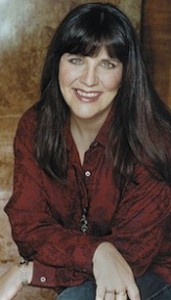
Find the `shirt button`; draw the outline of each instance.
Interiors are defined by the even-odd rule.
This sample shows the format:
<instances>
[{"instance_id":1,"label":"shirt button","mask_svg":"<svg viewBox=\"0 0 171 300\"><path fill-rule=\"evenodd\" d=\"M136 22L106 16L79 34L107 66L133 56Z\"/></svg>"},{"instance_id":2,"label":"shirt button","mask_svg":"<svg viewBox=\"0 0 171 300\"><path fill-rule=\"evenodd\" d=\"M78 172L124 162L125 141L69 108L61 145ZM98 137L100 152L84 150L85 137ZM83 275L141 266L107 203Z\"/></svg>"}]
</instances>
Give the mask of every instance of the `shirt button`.
<instances>
[{"instance_id":1,"label":"shirt button","mask_svg":"<svg viewBox=\"0 0 171 300\"><path fill-rule=\"evenodd\" d=\"M85 171L85 175L86 177L90 177L91 176L91 172L89 171Z\"/></svg>"},{"instance_id":2,"label":"shirt button","mask_svg":"<svg viewBox=\"0 0 171 300\"><path fill-rule=\"evenodd\" d=\"M43 277L40 277L40 282L43 283L47 281L47 278L45 276L41 276Z\"/></svg>"}]
</instances>

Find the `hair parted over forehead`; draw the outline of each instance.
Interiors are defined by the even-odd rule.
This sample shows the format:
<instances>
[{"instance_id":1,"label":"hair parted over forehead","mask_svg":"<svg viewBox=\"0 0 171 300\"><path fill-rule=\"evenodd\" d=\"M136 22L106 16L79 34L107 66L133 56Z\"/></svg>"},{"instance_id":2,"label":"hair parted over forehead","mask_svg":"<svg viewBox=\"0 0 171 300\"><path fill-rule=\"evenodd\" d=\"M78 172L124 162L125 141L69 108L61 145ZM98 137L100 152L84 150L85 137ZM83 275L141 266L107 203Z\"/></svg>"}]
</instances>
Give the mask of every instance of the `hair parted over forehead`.
<instances>
[{"instance_id":1,"label":"hair parted over forehead","mask_svg":"<svg viewBox=\"0 0 171 300\"><path fill-rule=\"evenodd\" d=\"M74 54L79 54L87 56L97 55L103 45L107 50L110 57L116 57L123 62L127 61L127 59L129 52L129 48L132 37L132 26L130 22L126 16L117 8L110 4L98 3L87 3L74 8L63 20L58 27L53 39L54 46L56 49L56 54L58 58L67 52Z\"/></svg>"}]
</instances>

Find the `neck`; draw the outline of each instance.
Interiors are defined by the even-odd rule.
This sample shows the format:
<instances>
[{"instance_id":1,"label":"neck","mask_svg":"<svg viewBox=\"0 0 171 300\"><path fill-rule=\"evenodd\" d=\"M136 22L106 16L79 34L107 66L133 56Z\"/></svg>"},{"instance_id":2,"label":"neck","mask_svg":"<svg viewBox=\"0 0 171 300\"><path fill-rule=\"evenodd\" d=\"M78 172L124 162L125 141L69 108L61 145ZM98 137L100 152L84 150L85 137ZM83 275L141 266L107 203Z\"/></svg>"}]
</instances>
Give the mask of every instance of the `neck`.
<instances>
[{"instance_id":1,"label":"neck","mask_svg":"<svg viewBox=\"0 0 171 300\"><path fill-rule=\"evenodd\" d=\"M81 119L81 120L72 116L71 115L70 124L71 132L79 154L81 164L83 164L84 159L84 155L85 153L89 148L92 143L95 139L97 135L105 120L99 119L101 120L93 120L91 123L91 120L85 120Z\"/></svg>"},{"instance_id":2,"label":"neck","mask_svg":"<svg viewBox=\"0 0 171 300\"><path fill-rule=\"evenodd\" d=\"M84 141L88 143L89 141L89 147L93 141L96 137L105 120L106 119L102 120L96 120L90 121L92 120L86 120L80 119L73 117L71 117L70 124L73 137L76 135L78 137L83 141Z\"/></svg>"}]
</instances>

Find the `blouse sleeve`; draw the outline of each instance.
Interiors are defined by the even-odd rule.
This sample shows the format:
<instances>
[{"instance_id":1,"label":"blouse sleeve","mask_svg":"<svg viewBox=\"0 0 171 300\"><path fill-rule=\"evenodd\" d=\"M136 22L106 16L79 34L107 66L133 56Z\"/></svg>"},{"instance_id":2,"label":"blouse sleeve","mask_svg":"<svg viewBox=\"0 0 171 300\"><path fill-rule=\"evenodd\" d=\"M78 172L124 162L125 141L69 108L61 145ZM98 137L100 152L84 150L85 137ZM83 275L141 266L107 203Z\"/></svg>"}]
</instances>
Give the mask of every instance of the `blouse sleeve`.
<instances>
[{"instance_id":1,"label":"blouse sleeve","mask_svg":"<svg viewBox=\"0 0 171 300\"><path fill-rule=\"evenodd\" d=\"M141 276L150 266L171 264L171 259L170 255L171 247L171 221L170 217L171 213L171 186L165 182L160 181L153 177L142 167L138 167L137 172L137 179L138 183L137 185L132 183L129 185L124 197L119 206L114 220L112 233L108 240L112 242L112 235L114 238L114 245L122 254L131 267L135 276Z\"/></svg>"},{"instance_id":2,"label":"blouse sleeve","mask_svg":"<svg viewBox=\"0 0 171 300\"><path fill-rule=\"evenodd\" d=\"M36 270L41 270L41 274L49 273L48 282L42 282L42 285L55 286L59 284L63 286L71 284L70 281L78 282L89 274L92 273L92 261L95 245L95 239L90 237L85 236L79 231L65 228L59 224L52 214L47 202L42 183L41 170L34 158L33 147L35 141L35 137L34 133L36 124L35 117L35 112L31 109L24 114L19 123L14 141L14 176L13 191L12 195L4 209L8 216L11 224L12 234L13 238L17 245L20 255L29 260L33 260L35 264L34 274L38 274ZM36 285L41 285L41 279L36 276L33 280ZM92 247L91 239L94 243L94 247ZM82 274L80 277L80 271Z\"/></svg>"}]
</instances>

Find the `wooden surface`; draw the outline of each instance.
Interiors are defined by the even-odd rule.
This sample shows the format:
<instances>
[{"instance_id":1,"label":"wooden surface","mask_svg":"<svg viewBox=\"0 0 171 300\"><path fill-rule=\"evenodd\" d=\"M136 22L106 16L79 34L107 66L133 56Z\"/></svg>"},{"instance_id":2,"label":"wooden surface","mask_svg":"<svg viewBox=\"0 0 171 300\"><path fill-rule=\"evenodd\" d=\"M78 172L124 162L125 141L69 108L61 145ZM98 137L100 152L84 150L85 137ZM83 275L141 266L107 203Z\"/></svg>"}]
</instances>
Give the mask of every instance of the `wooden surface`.
<instances>
[{"instance_id":1,"label":"wooden surface","mask_svg":"<svg viewBox=\"0 0 171 300\"><path fill-rule=\"evenodd\" d=\"M144 0L142 8L143 13L142 24L142 46L146 63L147 65L153 81L158 92L162 99L171 106L171 0Z\"/></svg>"}]
</instances>

